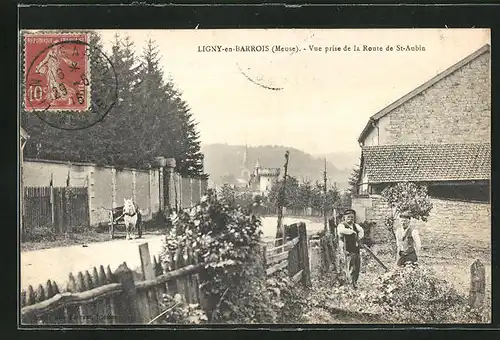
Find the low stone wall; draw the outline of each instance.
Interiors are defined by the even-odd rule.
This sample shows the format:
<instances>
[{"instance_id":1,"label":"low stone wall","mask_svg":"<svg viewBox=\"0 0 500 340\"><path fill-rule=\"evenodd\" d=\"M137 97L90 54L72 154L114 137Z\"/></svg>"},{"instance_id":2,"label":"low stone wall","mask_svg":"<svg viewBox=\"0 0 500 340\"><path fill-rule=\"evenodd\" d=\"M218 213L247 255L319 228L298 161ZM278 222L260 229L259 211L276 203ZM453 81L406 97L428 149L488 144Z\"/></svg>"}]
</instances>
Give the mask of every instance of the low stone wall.
<instances>
[{"instance_id":1,"label":"low stone wall","mask_svg":"<svg viewBox=\"0 0 500 340\"><path fill-rule=\"evenodd\" d=\"M491 232L491 208L490 203L460 201L431 198L433 208L427 222L417 221L416 226L425 233L429 228L433 228L433 232L441 232L444 234L459 234L472 240L484 240L488 238ZM376 222L377 225L372 232L375 242L385 241L390 235L384 226L385 218L390 212L387 202L379 195L353 197L352 206L357 212L357 222L370 221Z\"/></svg>"}]
</instances>

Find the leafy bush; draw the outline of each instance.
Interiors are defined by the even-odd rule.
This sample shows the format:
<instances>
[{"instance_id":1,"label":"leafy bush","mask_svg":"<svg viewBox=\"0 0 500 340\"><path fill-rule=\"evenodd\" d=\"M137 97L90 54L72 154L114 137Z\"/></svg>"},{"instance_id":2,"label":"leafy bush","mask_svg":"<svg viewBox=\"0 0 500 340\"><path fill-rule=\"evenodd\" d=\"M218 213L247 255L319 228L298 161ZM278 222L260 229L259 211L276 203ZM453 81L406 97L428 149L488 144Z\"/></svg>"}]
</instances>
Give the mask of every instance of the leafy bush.
<instances>
[{"instance_id":1,"label":"leafy bush","mask_svg":"<svg viewBox=\"0 0 500 340\"><path fill-rule=\"evenodd\" d=\"M162 323L173 324L201 324L206 323L207 317L205 313L198 304L187 304L180 294L175 294L173 297L167 294L163 294L161 306L164 311L166 312L160 319Z\"/></svg>"},{"instance_id":2,"label":"leafy bush","mask_svg":"<svg viewBox=\"0 0 500 340\"><path fill-rule=\"evenodd\" d=\"M266 280L266 285L267 291L271 293L273 305L277 311L277 322L282 323L300 323L303 321L301 317L307 305L306 300L307 293L297 285L294 285L290 278L287 269L278 272Z\"/></svg>"},{"instance_id":3,"label":"leafy bush","mask_svg":"<svg viewBox=\"0 0 500 340\"><path fill-rule=\"evenodd\" d=\"M91 226L86 226L80 225L78 226L73 226L72 225L70 234L73 233L83 233L93 230L89 227Z\"/></svg>"},{"instance_id":4,"label":"leafy bush","mask_svg":"<svg viewBox=\"0 0 500 340\"><path fill-rule=\"evenodd\" d=\"M166 235L161 256L164 266L168 267L174 259L174 253L178 252L187 258L190 252L199 262L205 264L199 274L201 283L200 287L207 300L207 304L204 308L210 322L234 322L238 323L267 322L275 322L276 316L271 305L271 296L265 288L266 281L265 270L262 259L262 250L260 244L260 232L261 220L249 214L243 209L235 206L226 200L220 202L212 192L202 198L200 205L190 210L184 210L179 213L170 232Z\"/></svg>"},{"instance_id":5,"label":"leafy bush","mask_svg":"<svg viewBox=\"0 0 500 340\"><path fill-rule=\"evenodd\" d=\"M152 219L147 221L141 221L143 230L144 233L147 230L151 231L152 230L166 230L171 224L169 220L165 215L163 211L161 211L153 214Z\"/></svg>"},{"instance_id":6,"label":"leafy bush","mask_svg":"<svg viewBox=\"0 0 500 340\"><path fill-rule=\"evenodd\" d=\"M378 282L376 282L369 294L368 301L380 307L382 313L389 315L395 322L412 323L445 323L460 322L464 320L464 313L467 309L467 303L465 298L458 293L447 281L440 279L428 268L410 264L399 268L380 277Z\"/></svg>"},{"instance_id":7,"label":"leafy bush","mask_svg":"<svg viewBox=\"0 0 500 340\"><path fill-rule=\"evenodd\" d=\"M429 199L426 186L417 184L412 182L401 182L394 185L392 185L384 189L381 194L389 203L390 207L394 209L396 214L405 211L409 212L412 218L426 222L431 210L432 210L433 206Z\"/></svg>"},{"instance_id":8,"label":"leafy bush","mask_svg":"<svg viewBox=\"0 0 500 340\"><path fill-rule=\"evenodd\" d=\"M372 232L373 230L376 226L376 222L369 221L365 221L361 223L358 224L363 228L364 232L364 237L362 240L363 243L370 247L371 246L375 243L372 237Z\"/></svg>"},{"instance_id":9,"label":"leafy bush","mask_svg":"<svg viewBox=\"0 0 500 340\"><path fill-rule=\"evenodd\" d=\"M409 212L411 218L426 222L433 205L430 201L427 191L427 187L425 185L421 185L411 182L401 182L389 186L383 190L381 194L387 201L391 209L390 215L386 216L385 225L388 230L392 235L395 241L395 234L394 229L395 217L403 211Z\"/></svg>"},{"instance_id":10,"label":"leafy bush","mask_svg":"<svg viewBox=\"0 0 500 340\"><path fill-rule=\"evenodd\" d=\"M38 227L27 229L23 229L22 237L22 241L27 242L35 242L48 241L52 241L56 240L56 234L51 226L40 226L42 227Z\"/></svg>"}]
</instances>

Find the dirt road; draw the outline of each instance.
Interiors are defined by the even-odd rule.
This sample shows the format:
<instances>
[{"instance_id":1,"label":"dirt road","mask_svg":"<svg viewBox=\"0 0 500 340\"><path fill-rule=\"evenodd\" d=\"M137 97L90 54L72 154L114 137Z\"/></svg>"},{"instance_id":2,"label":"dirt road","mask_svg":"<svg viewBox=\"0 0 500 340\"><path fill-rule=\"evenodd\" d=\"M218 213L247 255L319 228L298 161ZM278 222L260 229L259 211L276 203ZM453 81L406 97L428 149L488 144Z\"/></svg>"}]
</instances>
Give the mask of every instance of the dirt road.
<instances>
[{"instance_id":1,"label":"dirt road","mask_svg":"<svg viewBox=\"0 0 500 340\"><path fill-rule=\"evenodd\" d=\"M34 251L22 252L20 257L21 271L21 288L25 288L32 284L35 290L38 284L43 284L49 279L54 280L60 288L65 287L69 273L77 274L79 271L92 270L95 265L97 267L102 264L105 268L108 264L113 272L121 263L126 262L128 267L132 269L140 267L140 261L138 247L139 244L146 242L148 243L151 256L156 255L160 252L162 236L158 235L146 235L140 239L128 240L122 239L105 242L91 243L84 247L81 245L53 248Z\"/></svg>"},{"instance_id":2,"label":"dirt road","mask_svg":"<svg viewBox=\"0 0 500 340\"><path fill-rule=\"evenodd\" d=\"M104 242L90 243L85 247L80 245L61 247L33 251L21 252L20 262L21 266L21 289L27 288L31 284L35 290L39 284L45 284L48 279L55 281L60 288L64 288L70 272L76 275L79 271L92 270L94 266L98 267L100 265L109 266L113 272L121 263L126 262L128 267L132 269L140 268L140 261L138 249L138 245L144 242L148 243L151 256L157 256L161 250L162 236L158 235L144 235L143 239L127 240L123 239ZM262 227L264 239L275 238L277 218L273 217L264 217ZM323 224L295 218L284 218L284 224L291 224L304 220L309 233L323 229Z\"/></svg>"}]
</instances>

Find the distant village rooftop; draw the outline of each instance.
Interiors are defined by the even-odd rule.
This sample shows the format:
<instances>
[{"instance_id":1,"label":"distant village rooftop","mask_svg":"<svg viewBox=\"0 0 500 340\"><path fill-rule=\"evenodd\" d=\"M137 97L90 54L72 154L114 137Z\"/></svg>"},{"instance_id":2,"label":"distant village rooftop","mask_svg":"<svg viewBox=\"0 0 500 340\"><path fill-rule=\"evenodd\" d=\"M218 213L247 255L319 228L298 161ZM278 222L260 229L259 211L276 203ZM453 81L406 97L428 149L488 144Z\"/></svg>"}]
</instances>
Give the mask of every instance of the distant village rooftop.
<instances>
[{"instance_id":1,"label":"distant village rooftop","mask_svg":"<svg viewBox=\"0 0 500 340\"><path fill-rule=\"evenodd\" d=\"M280 168L263 168L259 170L259 175L262 176L270 176L274 177L279 176L280 172Z\"/></svg>"}]
</instances>

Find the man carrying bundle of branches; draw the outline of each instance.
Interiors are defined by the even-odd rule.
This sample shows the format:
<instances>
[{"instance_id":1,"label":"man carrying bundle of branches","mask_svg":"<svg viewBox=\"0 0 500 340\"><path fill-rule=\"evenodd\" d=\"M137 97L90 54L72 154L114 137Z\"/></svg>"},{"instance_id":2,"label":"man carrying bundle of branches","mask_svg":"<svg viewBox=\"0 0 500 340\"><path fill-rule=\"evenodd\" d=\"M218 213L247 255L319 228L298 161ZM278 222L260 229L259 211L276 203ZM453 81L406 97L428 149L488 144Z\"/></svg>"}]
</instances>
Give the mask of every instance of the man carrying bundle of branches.
<instances>
[{"instance_id":1,"label":"man carrying bundle of branches","mask_svg":"<svg viewBox=\"0 0 500 340\"><path fill-rule=\"evenodd\" d=\"M337 226L337 231L339 238L339 247L343 250L345 263L346 276L353 288L356 289L360 270L360 248L361 244L360 241L364 236L364 231L362 227L355 223L355 211L352 209L347 209L344 213L344 221Z\"/></svg>"}]
</instances>

